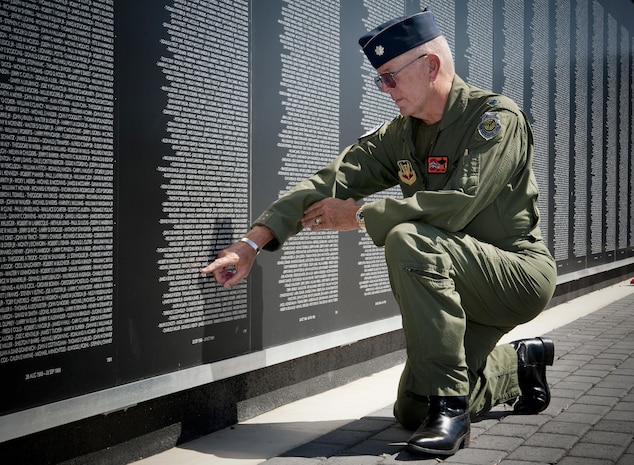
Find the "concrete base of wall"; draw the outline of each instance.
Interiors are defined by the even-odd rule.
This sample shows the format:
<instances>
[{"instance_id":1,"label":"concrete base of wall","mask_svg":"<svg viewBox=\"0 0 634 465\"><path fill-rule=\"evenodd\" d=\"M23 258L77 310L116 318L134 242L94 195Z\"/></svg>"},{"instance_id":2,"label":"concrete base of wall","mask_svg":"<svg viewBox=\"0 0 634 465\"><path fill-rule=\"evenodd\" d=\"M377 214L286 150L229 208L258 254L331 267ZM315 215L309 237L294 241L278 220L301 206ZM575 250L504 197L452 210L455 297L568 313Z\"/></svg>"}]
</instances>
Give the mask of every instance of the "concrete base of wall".
<instances>
[{"instance_id":1,"label":"concrete base of wall","mask_svg":"<svg viewBox=\"0 0 634 465\"><path fill-rule=\"evenodd\" d=\"M149 456L255 416L290 402L325 391L401 363L405 360L405 341L402 329L237 376L139 404L126 410L98 416L23 437L0 444L0 455L3 463L12 464L125 464L143 457ZM634 264L559 284L550 306L554 306L588 292L617 283L634 272Z\"/></svg>"},{"instance_id":2,"label":"concrete base of wall","mask_svg":"<svg viewBox=\"0 0 634 465\"><path fill-rule=\"evenodd\" d=\"M634 277L634 262L624 266L581 277L578 279L570 281L557 285L554 295L547 308L553 307L562 303L593 291L616 284L629 276Z\"/></svg>"}]
</instances>

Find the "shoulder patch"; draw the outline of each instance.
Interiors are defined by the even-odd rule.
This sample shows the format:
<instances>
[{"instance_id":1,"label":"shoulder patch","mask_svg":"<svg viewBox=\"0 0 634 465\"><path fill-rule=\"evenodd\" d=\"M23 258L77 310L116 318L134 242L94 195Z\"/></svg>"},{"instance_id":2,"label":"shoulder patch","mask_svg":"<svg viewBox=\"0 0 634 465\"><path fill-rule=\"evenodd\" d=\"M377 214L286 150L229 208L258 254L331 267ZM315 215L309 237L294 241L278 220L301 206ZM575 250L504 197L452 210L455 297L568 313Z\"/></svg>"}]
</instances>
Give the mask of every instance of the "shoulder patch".
<instances>
[{"instance_id":1,"label":"shoulder patch","mask_svg":"<svg viewBox=\"0 0 634 465\"><path fill-rule=\"evenodd\" d=\"M417 176L411 163L409 160L399 160L397 163L399 168L398 175L401 180L408 185L411 185L415 183L417 179Z\"/></svg>"},{"instance_id":2,"label":"shoulder patch","mask_svg":"<svg viewBox=\"0 0 634 465\"><path fill-rule=\"evenodd\" d=\"M492 139L497 136L501 129L501 123L500 118L497 112L486 112L482 117L480 124L478 126L478 131L481 136L487 141Z\"/></svg>"}]
</instances>

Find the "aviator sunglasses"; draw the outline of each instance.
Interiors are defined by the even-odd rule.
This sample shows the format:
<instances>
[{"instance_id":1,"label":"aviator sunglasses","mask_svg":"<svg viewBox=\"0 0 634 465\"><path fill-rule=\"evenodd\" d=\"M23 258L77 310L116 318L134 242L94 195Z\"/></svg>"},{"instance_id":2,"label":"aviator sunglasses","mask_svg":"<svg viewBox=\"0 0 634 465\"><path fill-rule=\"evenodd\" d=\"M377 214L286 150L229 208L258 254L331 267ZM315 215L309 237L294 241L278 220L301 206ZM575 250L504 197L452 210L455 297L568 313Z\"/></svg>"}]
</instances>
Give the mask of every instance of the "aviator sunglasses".
<instances>
[{"instance_id":1,"label":"aviator sunglasses","mask_svg":"<svg viewBox=\"0 0 634 465\"><path fill-rule=\"evenodd\" d=\"M387 88L395 88L396 86L395 76L407 67L412 64L416 61L429 55L426 53L419 56L406 64L396 71L389 73L383 73L375 77L374 81L378 89L382 91L382 86L384 83Z\"/></svg>"}]
</instances>

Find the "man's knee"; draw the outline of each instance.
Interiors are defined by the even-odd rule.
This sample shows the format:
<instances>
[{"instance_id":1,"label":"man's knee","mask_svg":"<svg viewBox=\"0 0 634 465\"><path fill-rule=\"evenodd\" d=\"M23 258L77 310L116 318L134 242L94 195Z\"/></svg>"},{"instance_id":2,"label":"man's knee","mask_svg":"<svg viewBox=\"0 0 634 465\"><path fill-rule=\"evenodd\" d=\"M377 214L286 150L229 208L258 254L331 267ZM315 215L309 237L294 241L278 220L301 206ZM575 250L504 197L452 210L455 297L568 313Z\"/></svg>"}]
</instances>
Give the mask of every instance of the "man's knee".
<instances>
[{"instance_id":1,"label":"man's knee","mask_svg":"<svg viewBox=\"0 0 634 465\"><path fill-rule=\"evenodd\" d=\"M388 233L385 240L385 246L386 254L394 251L398 252L412 242L412 236L416 230L411 223L401 223L392 228Z\"/></svg>"},{"instance_id":2,"label":"man's knee","mask_svg":"<svg viewBox=\"0 0 634 465\"><path fill-rule=\"evenodd\" d=\"M452 260L446 249L443 241L439 239L439 229L424 223L414 222L398 224L387 235L385 245L385 253L388 269L392 272L398 271L400 273L404 269L410 267L416 273L437 273L439 277L445 279L449 277L452 266Z\"/></svg>"},{"instance_id":3,"label":"man's knee","mask_svg":"<svg viewBox=\"0 0 634 465\"><path fill-rule=\"evenodd\" d=\"M422 222L405 222L395 226L391 229L386 237L385 244L385 250L386 256L411 255L406 251L414 249L423 252L438 252L438 242L439 232L438 228Z\"/></svg>"}]
</instances>

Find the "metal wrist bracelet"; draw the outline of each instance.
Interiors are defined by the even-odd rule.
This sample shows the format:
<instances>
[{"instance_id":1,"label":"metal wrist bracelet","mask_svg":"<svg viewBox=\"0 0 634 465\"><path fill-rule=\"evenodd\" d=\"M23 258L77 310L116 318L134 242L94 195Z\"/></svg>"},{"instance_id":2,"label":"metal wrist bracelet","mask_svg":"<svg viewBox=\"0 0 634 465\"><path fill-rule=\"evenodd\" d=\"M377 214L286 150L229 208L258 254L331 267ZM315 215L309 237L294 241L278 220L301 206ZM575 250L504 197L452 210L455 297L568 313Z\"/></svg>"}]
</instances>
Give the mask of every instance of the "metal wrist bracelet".
<instances>
[{"instance_id":1,"label":"metal wrist bracelet","mask_svg":"<svg viewBox=\"0 0 634 465\"><path fill-rule=\"evenodd\" d=\"M240 241L246 243L256 251L256 255L260 253L260 249L258 245L253 241L250 239L246 237L244 237L240 239Z\"/></svg>"}]
</instances>

